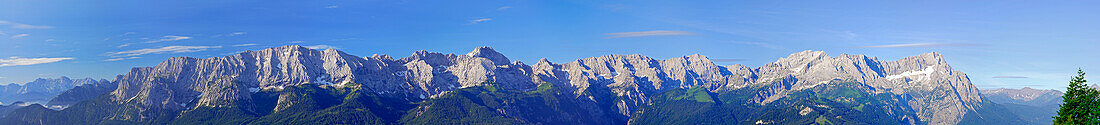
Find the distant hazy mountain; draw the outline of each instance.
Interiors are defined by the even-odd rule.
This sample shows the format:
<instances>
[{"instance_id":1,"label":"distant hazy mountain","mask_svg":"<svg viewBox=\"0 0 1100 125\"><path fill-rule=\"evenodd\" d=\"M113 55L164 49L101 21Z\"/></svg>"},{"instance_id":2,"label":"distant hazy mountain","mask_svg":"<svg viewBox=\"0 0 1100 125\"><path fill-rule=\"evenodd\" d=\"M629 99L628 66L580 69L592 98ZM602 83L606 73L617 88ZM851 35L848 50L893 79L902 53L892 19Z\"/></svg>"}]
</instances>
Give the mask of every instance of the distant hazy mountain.
<instances>
[{"instance_id":1,"label":"distant hazy mountain","mask_svg":"<svg viewBox=\"0 0 1100 125\"><path fill-rule=\"evenodd\" d=\"M1063 102L1061 97L1064 93L1060 91L1056 90L1047 90L1035 89L1026 87L1019 89L1010 89L1002 88L990 90L982 90L983 96L995 102L1000 103L1010 103L1026 105L1037 106L1057 105Z\"/></svg>"},{"instance_id":2,"label":"distant hazy mountain","mask_svg":"<svg viewBox=\"0 0 1100 125\"><path fill-rule=\"evenodd\" d=\"M0 105L0 117L6 116L6 115L15 110L21 108L31 105L31 103L23 102L12 102L14 103L4 105Z\"/></svg>"},{"instance_id":3,"label":"distant hazy mountain","mask_svg":"<svg viewBox=\"0 0 1100 125\"><path fill-rule=\"evenodd\" d=\"M117 84L111 82L103 81L93 84L87 84L81 85L65 91L53 98L47 103L44 105L50 106L53 108L62 108L67 107L70 105L75 104L81 101L93 99L97 97L102 96L109 93L117 88Z\"/></svg>"},{"instance_id":4,"label":"distant hazy mountain","mask_svg":"<svg viewBox=\"0 0 1100 125\"><path fill-rule=\"evenodd\" d=\"M1024 119L1030 121L1035 124L1052 124L1053 116L1055 116L1059 107L1063 100L1061 96L1065 94L1063 92L1055 90L1043 90L1026 87L1021 89L1008 89L1004 88L989 90L982 90L983 96L995 103L1002 104L1019 116Z\"/></svg>"},{"instance_id":5,"label":"distant hazy mountain","mask_svg":"<svg viewBox=\"0 0 1100 125\"><path fill-rule=\"evenodd\" d=\"M833 58L820 51L799 52L760 67L752 68L741 65L718 66L705 56L693 55L662 60L639 55L611 55L580 59L566 63L553 63L543 59L533 65L511 60L491 48L481 47L462 55L417 51L409 57L397 59L384 55L365 57L351 55L332 49L320 51L297 46L284 46L256 51L246 51L235 55L203 59L186 57L173 57L153 67L140 67L116 78L117 88L108 94L77 103L61 111L38 108L33 105L19 109L0 120L8 124L299 124L422 124L426 123L511 124L765 124L773 123L804 124L1028 124L1023 120L981 96L965 74L950 67L942 55L929 53L893 61L881 61L874 57L842 54Z\"/></svg>"},{"instance_id":6,"label":"distant hazy mountain","mask_svg":"<svg viewBox=\"0 0 1100 125\"><path fill-rule=\"evenodd\" d=\"M40 78L30 82L21 85L17 84L0 85L0 102L5 104L19 101L31 103L45 103L59 94L74 87L86 84L108 83L108 80L97 80L89 78L81 79L71 79L67 77L61 77L59 78Z\"/></svg>"}]
</instances>

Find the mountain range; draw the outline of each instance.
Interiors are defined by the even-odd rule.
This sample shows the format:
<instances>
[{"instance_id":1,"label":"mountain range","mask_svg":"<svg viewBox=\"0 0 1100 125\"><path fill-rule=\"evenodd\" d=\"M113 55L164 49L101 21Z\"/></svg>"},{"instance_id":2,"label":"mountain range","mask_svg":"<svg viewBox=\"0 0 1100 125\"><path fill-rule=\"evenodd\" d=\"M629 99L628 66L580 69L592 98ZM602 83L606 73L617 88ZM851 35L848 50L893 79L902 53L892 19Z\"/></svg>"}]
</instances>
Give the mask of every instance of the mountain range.
<instances>
[{"instance_id":1,"label":"mountain range","mask_svg":"<svg viewBox=\"0 0 1100 125\"><path fill-rule=\"evenodd\" d=\"M45 103L63 92L78 86L89 84L93 84L110 83L106 79L97 80L89 78L79 79L71 79L67 77L60 77L58 78L40 78L24 84L14 84L0 85L0 104L6 104L18 102L37 103Z\"/></svg>"},{"instance_id":2,"label":"mountain range","mask_svg":"<svg viewBox=\"0 0 1100 125\"><path fill-rule=\"evenodd\" d=\"M1065 93L1055 90L1044 90L1026 87L1019 89L1009 89L1003 88L988 90L982 90L982 95L992 101L1003 105L1009 108L1013 113L1018 115L1022 118L1036 124L1053 124L1053 116L1056 116L1061 104L1063 100L1062 95Z\"/></svg>"},{"instance_id":3,"label":"mountain range","mask_svg":"<svg viewBox=\"0 0 1100 125\"><path fill-rule=\"evenodd\" d=\"M1043 96L1020 95L982 96L1005 92L979 91L971 82L966 74L951 67L944 56L933 52L886 62L875 57L843 54L833 57L821 51L798 52L759 67L737 65L719 66L703 55L691 55L668 59L656 59L641 55L613 55L585 58L563 63L556 63L543 59L531 64L511 60L489 47L479 47L466 54L445 54L419 50L408 57L396 59L386 55L354 56L334 49L316 50L298 46L284 46L255 51L247 51L228 56L207 58L173 57L153 67L138 67L100 87L83 87L84 96L64 102L76 103L60 111L33 105L17 109L0 120L4 124L334 124L478 124L757 124L1035 124L1035 120L1027 119L1006 110L1007 106L994 102L1004 98L1035 100Z\"/></svg>"}]
</instances>

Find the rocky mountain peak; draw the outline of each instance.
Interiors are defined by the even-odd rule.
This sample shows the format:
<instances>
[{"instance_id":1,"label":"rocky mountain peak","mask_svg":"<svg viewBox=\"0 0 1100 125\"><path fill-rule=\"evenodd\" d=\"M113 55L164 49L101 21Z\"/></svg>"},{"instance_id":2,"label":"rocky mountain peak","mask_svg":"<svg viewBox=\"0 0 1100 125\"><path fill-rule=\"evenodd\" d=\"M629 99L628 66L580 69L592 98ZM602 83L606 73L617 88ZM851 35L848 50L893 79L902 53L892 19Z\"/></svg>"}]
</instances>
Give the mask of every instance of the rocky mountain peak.
<instances>
[{"instance_id":1,"label":"rocky mountain peak","mask_svg":"<svg viewBox=\"0 0 1100 125\"><path fill-rule=\"evenodd\" d=\"M695 54L691 55L682 57L692 62L708 63L712 63L709 57L702 55L698 54Z\"/></svg>"},{"instance_id":2,"label":"rocky mountain peak","mask_svg":"<svg viewBox=\"0 0 1100 125\"><path fill-rule=\"evenodd\" d=\"M466 54L468 56L475 57L479 57L486 58L499 65L502 64L509 64L509 59L502 54L494 50L490 47L477 47L472 51Z\"/></svg>"},{"instance_id":3,"label":"rocky mountain peak","mask_svg":"<svg viewBox=\"0 0 1100 125\"><path fill-rule=\"evenodd\" d=\"M542 58L535 64L543 64L543 63L547 64L551 64L550 60L549 62L548 59L544 58Z\"/></svg>"},{"instance_id":4,"label":"rocky mountain peak","mask_svg":"<svg viewBox=\"0 0 1100 125\"><path fill-rule=\"evenodd\" d=\"M286 46L282 46L274 48L269 48L272 50L283 50L294 51L309 50L313 50L299 45L284 45Z\"/></svg>"},{"instance_id":5,"label":"rocky mountain peak","mask_svg":"<svg viewBox=\"0 0 1100 125\"><path fill-rule=\"evenodd\" d=\"M802 64L813 63L816 61L824 59L829 59L830 57L823 51L817 51L808 50L800 52L791 54L787 57L779 59L776 63L789 64Z\"/></svg>"},{"instance_id":6,"label":"rocky mountain peak","mask_svg":"<svg viewBox=\"0 0 1100 125\"><path fill-rule=\"evenodd\" d=\"M787 58L815 58L824 57L828 57L826 53L823 51L806 50L799 52L790 54Z\"/></svg>"},{"instance_id":7,"label":"rocky mountain peak","mask_svg":"<svg viewBox=\"0 0 1100 125\"><path fill-rule=\"evenodd\" d=\"M936 52L929 52L931 53L926 53L911 57L904 58L901 60L917 60L923 62L939 64L943 64L946 65L946 62L943 56L940 54Z\"/></svg>"}]
</instances>

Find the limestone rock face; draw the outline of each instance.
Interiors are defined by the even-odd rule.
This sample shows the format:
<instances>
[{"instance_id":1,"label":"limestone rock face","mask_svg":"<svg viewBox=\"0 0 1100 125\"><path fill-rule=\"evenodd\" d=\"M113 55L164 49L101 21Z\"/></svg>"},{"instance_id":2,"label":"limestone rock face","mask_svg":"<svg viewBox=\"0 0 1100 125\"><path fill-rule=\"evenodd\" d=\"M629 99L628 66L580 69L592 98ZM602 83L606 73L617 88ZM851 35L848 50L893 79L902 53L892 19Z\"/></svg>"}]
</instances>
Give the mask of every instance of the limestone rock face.
<instances>
[{"instance_id":1,"label":"limestone rock face","mask_svg":"<svg viewBox=\"0 0 1100 125\"><path fill-rule=\"evenodd\" d=\"M982 99L976 87L971 84L968 77L963 73L952 69L946 62L942 56L936 53L927 53L912 57L908 57L895 61L881 61L875 58L862 55L851 55L843 54L837 57L830 57L819 51L803 51L780 59L776 62L764 65L756 70L761 77L759 81L766 82L784 78L790 75L798 79L789 90L782 90L760 102L767 103L785 97L783 93L804 89L823 84L828 84L833 80L857 82L874 88L871 93L889 93L913 97L909 100L901 100L914 108L921 120L933 124L954 124L961 120L964 114L981 106ZM785 83L790 80L784 79L781 83Z\"/></svg>"},{"instance_id":2,"label":"limestone rock face","mask_svg":"<svg viewBox=\"0 0 1100 125\"><path fill-rule=\"evenodd\" d=\"M898 105L911 106L921 120L933 124L953 124L958 122L964 114L981 106L982 97L964 73L953 70L939 53L928 53L893 61L881 61L873 57L843 54L833 58L820 51L803 51L756 68L739 65L721 66L714 64L707 56L693 55L661 60L639 55L610 55L586 58L564 63L555 63L543 59L532 65L510 61L507 57L488 47L479 47L466 54L460 55L418 51L408 57L397 59L384 55L374 55L370 57L358 57L331 49L320 51L297 46L285 46L257 51L247 51L235 55L202 59L185 57L171 58L153 67L134 68L128 73L117 78L118 88L110 94L117 103L132 102L148 109L180 110L200 106L226 106L251 101L249 94L260 90L281 89L285 86L303 84L317 84L340 87L348 83L358 83L364 90L386 96L413 99L431 98L437 95L464 87L492 85L515 90L533 90L541 83L550 83L581 99L602 102L615 102L621 115L627 116L650 101L649 96L669 89L702 87L715 92L751 87L765 88L756 94L751 102L764 105L782 98L791 92L840 81L854 82L871 88L868 93L887 93L905 95L907 103ZM598 100L585 91L608 91L618 98L598 98L614 100ZM280 106L292 103L280 101Z\"/></svg>"}]
</instances>

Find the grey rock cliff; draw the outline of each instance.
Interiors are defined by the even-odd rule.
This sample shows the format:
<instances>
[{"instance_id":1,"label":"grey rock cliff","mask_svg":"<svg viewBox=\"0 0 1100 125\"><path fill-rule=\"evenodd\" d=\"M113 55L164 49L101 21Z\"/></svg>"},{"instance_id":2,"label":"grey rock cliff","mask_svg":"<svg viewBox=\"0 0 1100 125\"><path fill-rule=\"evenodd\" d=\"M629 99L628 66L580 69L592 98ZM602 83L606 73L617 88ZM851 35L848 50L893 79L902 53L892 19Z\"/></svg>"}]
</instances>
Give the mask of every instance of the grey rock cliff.
<instances>
[{"instance_id":1,"label":"grey rock cliff","mask_svg":"<svg viewBox=\"0 0 1100 125\"><path fill-rule=\"evenodd\" d=\"M765 86L765 90L758 93L752 102L764 105L784 97L791 92L840 81L851 81L871 87L868 93L891 93L908 97L904 102L918 112L919 119L930 124L956 124L966 112L981 107L982 97L964 73L953 70L939 53L928 53L893 61L881 61L873 57L843 54L837 57L831 57L820 51L803 51L756 68L739 65L721 66L714 64L707 56L693 55L661 60L639 55L610 55L580 59L565 63L554 63L543 59L532 65L510 61L507 57L488 47L480 47L467 54L458 55L419 51L406 58L395 59L385 55L358 57L331 49L320 51L297 46L285 46L257 51L247 51L235 55L202 59L185 57L171 58L153 67L136 68L116 79L117 89L110 94L116 103L136 104L146 112L152 112L158 109L181 110L199 106L228 106L237 102L250 102L249 93L268 89L281 89L285 86L303 84L317 84L338 87L348 83L358 83L364 89L381 95L413 99L430 98L459 88L492 84L506 89L531 90L541 83L552 83L573 96L601 102L615 102L620 115L627 116L650 101L647 97L661 91L677 88L703 87L716 92L755 86ZM614 94L613 100L597 100L584 92L595 87ZM293 105L293 102L278 101L278 106ZM128 116L117 119L135 118Z\"/></svg>"}]
</instances>

